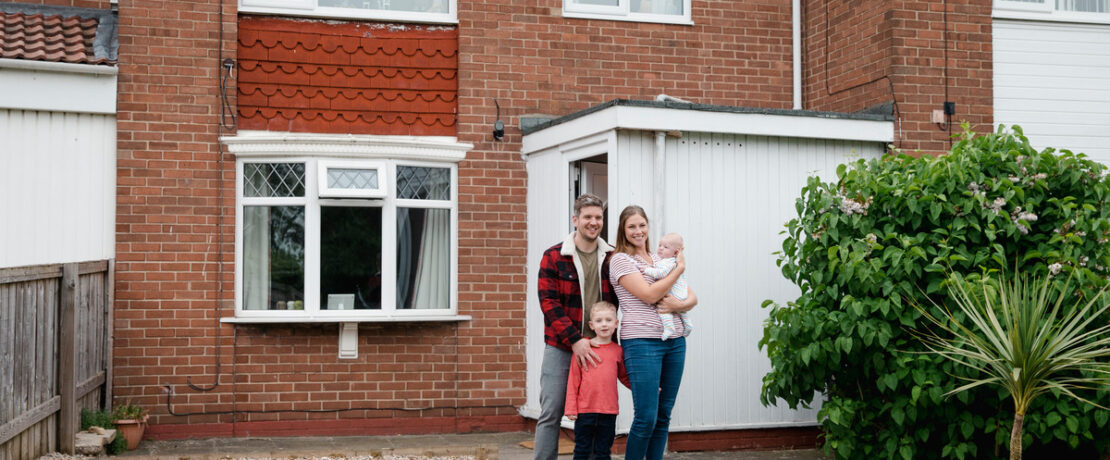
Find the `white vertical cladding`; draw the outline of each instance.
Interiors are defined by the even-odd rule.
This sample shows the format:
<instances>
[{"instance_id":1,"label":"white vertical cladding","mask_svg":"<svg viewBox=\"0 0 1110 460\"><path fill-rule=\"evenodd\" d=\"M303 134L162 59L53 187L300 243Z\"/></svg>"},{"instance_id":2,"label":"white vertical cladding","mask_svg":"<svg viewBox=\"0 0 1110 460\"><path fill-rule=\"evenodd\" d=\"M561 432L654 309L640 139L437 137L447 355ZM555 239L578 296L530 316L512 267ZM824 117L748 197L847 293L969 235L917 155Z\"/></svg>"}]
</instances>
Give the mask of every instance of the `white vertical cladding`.
<instances>
[{"instance_id":1,"label":"white vertical cladding","mask_svg":"<svg viewBox=\"0 0 1110 460\"><path fill-rule=\"evenodd\" d=\"M544 322L538 299L538 270L542 254L549 247L565 238L570 227L570 205L567 201L569 185L568 165L557 147L529 155L526 162L527 177L527 254L526 349L527 367L526 404L521 413L536 418L539 413L540 368L544 349Z\"/></svg>"},{"instance_id":2,"label":"white vertical cladding","mask_svg":"<svg viewBox=\"0 0 1110 460\"><path fill-rule=\"evenodd\" d=\"M757 345L767 311L759 307L766 298L781 303L797 298L799 289L783 277L772 253L781 249L784 224L795 215L795 201L809 176L816 174L827 180L835 179L835 166L861 157L881 156L883 144L875 143L686 132L681 139L667 138L665 216L651 216L653 225L662 221L661 233L678 232L686 239L689 283L699 296L700 305L691 313L696 332L687 341L686 370L670 428L677 431L816 425L816 409L794 411L784 407L763 407L758 401L763 377L770 369L769 361ZM618 210L631 203L651 209L653 132L625 131L618 136L617 165L611 161L610 174L620 186L611 188L612 208ZM622 387L618 431L627 432L632 415L631 394Z\"/></svg>"},{"instance_id":3,"label":"white vertical cladding","mask_svg":"<svg viewBox=\"0 0 1110 460\"><path fill-rule=\"evenodd\" d=\"M994 107L995 126L1019 124L1035 148L1051 147L1085 153L1105 163L1110 162L1110 24L1080 24L1076 23L995 19L993 23Z\"/></svg>"},{"instance_id":4,"label":"white vertical cladding","mask_svg":"<svg viewBox=\"0 0 1110 460\"><path fill-rule=\"evenodd\" d=\"M0 217L0 267L7 267L113 258L115 237L116 131L114 115L0 109L0 138L5 143L0 149Z\"/></svg>"}]
</instances>

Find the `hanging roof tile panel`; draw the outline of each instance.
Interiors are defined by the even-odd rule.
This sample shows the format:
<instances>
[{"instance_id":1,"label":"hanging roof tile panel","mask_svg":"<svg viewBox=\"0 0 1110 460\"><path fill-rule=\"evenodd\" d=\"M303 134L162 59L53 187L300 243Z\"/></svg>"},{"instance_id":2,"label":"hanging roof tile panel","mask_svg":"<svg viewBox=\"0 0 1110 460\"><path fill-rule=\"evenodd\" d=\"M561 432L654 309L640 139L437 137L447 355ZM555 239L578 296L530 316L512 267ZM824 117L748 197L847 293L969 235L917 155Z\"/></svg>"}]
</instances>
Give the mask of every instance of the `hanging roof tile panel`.
<instances>
[{"instance_id":1,"label":"hanging roof tile panel","mask_svg":"<svg viewBox=\"0 0 1110 460\"><path fill-rule=\"evenodd\" d=\"M7 4L0 12L0 58L52 62L103 65L116 65L116 58L110 47L114 39L114 21L108 21L106 28L101 28L101 22L111 13L91 11L97 13L76 15L43 13L35 10L50 9L46 7L28 6L29 11L17 11L18 4ZM76 13L85 10L74 8L62 10ZM103 35L98 38L98 30Z\"/></svg>"},{"instance_id":2,"label":"hanging roof tile panel","mask_svg":"<svg viewBox=\"0 0 1110 460\"><path fill-rule=\"evenodd\" d=\"M241 129L328 133L456 136L458 83L458 36L455 27L369 23L355 23L244 16L240 18L238 40L238 109Z\"/></svg>"}]
</instances>

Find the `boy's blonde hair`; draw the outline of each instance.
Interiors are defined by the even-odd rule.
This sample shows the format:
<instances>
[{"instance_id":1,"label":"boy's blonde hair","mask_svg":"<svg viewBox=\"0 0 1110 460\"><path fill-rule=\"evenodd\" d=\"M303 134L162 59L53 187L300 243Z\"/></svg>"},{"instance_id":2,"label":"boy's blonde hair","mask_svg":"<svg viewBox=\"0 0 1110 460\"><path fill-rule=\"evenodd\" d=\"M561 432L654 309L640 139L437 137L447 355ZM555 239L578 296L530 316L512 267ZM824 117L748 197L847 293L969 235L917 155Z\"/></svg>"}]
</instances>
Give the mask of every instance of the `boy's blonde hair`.
<instances>
[{"instance_id":1,"label":"boy's blonde hair","mask_svg":"<svg viewBox=\"0 0 1110 460\"><path fill-rule=\"evenodd\" d=\"M602 310L606 310L613 311L615 315L617 311L617 307L613 304L609 302L605 301L598 301L591 306L589 310L588 316L591 321L594 311Z\"/></svg>"}]
</instances>

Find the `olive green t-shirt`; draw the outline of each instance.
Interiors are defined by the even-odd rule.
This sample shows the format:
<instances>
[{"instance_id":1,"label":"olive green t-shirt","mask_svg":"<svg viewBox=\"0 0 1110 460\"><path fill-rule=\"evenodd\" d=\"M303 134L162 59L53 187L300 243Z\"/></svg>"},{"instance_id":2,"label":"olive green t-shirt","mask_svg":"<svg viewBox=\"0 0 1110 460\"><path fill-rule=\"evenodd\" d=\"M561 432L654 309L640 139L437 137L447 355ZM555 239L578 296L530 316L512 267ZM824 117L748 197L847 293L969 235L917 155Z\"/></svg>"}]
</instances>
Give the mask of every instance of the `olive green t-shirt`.
<instances>
[{"instance_id":1,"label":"olive green t-shirt","mask_svg":"<svg viewBox=\"0 0 1110 460\"><path fill-rule=\"evenodd\" d=\"M583 320L582 335L590 339L596 335L588 325L590 311L590 307L595 303L600 301L600 285L597 256L597 249L588 253L582 251L576 247L577 255L583 269L583 277L581 280L581 284L583 304Z\"/></svg>"}]
</instances>

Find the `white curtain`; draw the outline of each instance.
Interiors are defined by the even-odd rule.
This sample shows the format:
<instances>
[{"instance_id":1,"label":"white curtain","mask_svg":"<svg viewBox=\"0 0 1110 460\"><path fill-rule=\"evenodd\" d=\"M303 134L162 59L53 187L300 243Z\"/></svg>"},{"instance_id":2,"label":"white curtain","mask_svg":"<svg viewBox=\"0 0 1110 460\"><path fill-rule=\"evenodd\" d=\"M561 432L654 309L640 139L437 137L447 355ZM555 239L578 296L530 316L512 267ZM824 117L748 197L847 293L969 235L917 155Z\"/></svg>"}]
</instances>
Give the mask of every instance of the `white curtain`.
<instances>
[{"instance_id":1,"label":"white curtain","mask_svg":"<svg viewBox=\"0 0 1110 460\"><path fill-rule=\"evenodd\" d=\"M269 308L268 300L270 289L270 208L265 206L245 206L243 219L244 223L243 237L244 241L243 250L243 273L244 299L243 308L250 310L264 310Z\"/></svg>"},{"instance_id":2,"label":"white curtain","mask_svg":"<svg viewBox=\"0 0 1110 460\"><path fill-rule=\"evenodd\" d=\"M450 260L449 209L426 209L425 217L416 270L413 308L420 309L440 309L449 308L449 264Z\"/></svg>"},{"instance_id":3,"label":"white curtain","mask_svg":"<svg viewBox=\"0 0 1110 460\"><path fill-rule=\"evenodd\" d=\"M1056 0L1056 10L1083 12L1110 12L1110 0Z\"/></svg>"}]
</instances>

